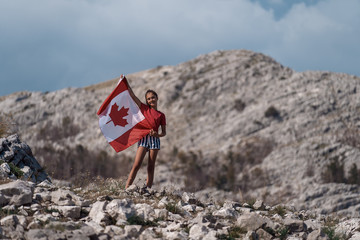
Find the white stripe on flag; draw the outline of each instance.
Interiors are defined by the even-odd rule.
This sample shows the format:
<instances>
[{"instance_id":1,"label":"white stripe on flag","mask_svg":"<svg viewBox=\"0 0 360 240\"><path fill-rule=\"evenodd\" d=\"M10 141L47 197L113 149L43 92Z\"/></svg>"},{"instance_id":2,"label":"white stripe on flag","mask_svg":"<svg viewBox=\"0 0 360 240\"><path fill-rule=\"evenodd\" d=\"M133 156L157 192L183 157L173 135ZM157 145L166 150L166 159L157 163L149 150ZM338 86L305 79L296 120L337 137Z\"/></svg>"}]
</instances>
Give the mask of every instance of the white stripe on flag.
<instances>
[{"instance_id":1,"label":"white stripe on flag","mask_svg":"<svg viewBox=\"0 0 360 240\"><path fill-rule=\"evenodd\" d=\"M101 115L99 119L99 125L104 135L108 142L112 142L116 139L135 126L136 124L145 119L145 118L138 107L129 94L128 90L122 92L112 99L110 103L105 110ZM128 124L124 127L117 125L115 126L114 122L111 119L109 115L111 111L111 107L116 103L119 107L118 110L122 108L129 108L128 115L123 118L127 120Z\"/></svg>"}]
</instances>

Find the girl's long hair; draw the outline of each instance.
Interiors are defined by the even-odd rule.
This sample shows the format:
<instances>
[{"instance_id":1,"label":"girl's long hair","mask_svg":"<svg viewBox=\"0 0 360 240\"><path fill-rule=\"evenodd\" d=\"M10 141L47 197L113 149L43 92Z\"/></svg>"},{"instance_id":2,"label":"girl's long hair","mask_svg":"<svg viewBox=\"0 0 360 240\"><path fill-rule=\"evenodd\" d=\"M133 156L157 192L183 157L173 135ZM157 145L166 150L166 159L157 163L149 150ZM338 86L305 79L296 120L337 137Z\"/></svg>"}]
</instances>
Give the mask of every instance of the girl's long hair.
<instances>
[{"instance_id":1,"label":"girl's long hair","mask_svg":"<svg viewBox=\"0 0 360 240\"><path fill-rule=\"evenodd\" d=\"M158 95L154 90L148 89L145 94L145 101L147 105L149 105L147 100L146 97L148 93L153 93L156 97L158 100Z\"/></svg>"}]
</instances>

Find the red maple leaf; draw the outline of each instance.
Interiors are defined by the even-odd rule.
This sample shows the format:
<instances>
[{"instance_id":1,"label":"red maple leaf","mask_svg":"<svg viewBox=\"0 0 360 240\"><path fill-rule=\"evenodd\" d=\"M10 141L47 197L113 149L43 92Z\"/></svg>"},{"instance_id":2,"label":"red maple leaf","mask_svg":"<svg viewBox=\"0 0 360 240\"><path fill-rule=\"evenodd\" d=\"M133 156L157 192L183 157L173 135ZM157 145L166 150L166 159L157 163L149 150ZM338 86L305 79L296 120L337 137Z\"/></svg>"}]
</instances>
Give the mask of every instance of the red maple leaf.
<instances>
[{"instance_id":1,"label":"red maple leaf","mask_svg":"<svg viewBox=\"0 0 360 240\"><path fill-rule=\"evenodd\" d=\"M127 120L123 118L125 117L129 114L128 113L129 108L126 108L122 107L119 111L118 109L119 107L116 103L112 105L110 114L109 115L111 119L111 120L106 123L106 124L112 121L116 127L118 125L124 127L128 124Z\"/></svg>"}]
</instances>

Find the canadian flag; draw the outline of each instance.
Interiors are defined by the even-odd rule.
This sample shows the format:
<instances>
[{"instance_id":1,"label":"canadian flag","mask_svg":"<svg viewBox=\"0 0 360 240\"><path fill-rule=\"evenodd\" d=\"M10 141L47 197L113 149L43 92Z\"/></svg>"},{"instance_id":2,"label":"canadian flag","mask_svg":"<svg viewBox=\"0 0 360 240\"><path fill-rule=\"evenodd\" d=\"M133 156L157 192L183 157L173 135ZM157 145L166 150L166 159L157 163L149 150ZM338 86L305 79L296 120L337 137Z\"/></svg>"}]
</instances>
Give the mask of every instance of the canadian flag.
<instances>
[{"instance_id":1,"label":"canadian flag","mask_svg":"<svg viewBox=\"0 0 360 240\"><path fill-rule=\"evenodd\" d=\"M130 95L128 90L126 77L122 77L119 81L118 85L116 87L103 103L97 113L99 117L99 125L102 132L106 139L116 152L119 152L127 148L137 142L143 137L147 135L152 128Z\"/></svg>"}]
</instances>

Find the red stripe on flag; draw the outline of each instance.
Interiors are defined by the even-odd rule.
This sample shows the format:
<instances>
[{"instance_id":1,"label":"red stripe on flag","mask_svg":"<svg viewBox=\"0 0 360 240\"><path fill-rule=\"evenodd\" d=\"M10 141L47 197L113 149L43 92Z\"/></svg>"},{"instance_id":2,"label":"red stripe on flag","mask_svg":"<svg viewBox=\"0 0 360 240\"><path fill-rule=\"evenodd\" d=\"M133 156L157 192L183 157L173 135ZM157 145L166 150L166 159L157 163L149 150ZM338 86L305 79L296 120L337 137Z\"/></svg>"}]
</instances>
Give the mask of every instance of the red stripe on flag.
<instances>
[{"instance_id":1,"label":"red stripe on flag","mask_svg":"<svg viewBox=\"0 0 360 240\"><path fill-rule=\"evenodd\" d=\"M122 81L120 81L120 82L110 95L108 96L99 109L97 113L97 115L100 115L107 107L113 98L122 92L128 90L127 85L127 79L124 77Z\"/></svg>"},{"instance_id":2,"label":"red stripe on flag","mask_svg":"<svg viewBox=\"0 0 360 240\"><path fill-rule=\"evenodd\" d=\"M114 150L117 152L124 150L140 140L142 138L148 134L149 132L150 127L145 119L144 120L135 125L136 126L132 128L126 132L118 138L113 141L108 143L114 148Z\"/></svg>"}]
</instances>

